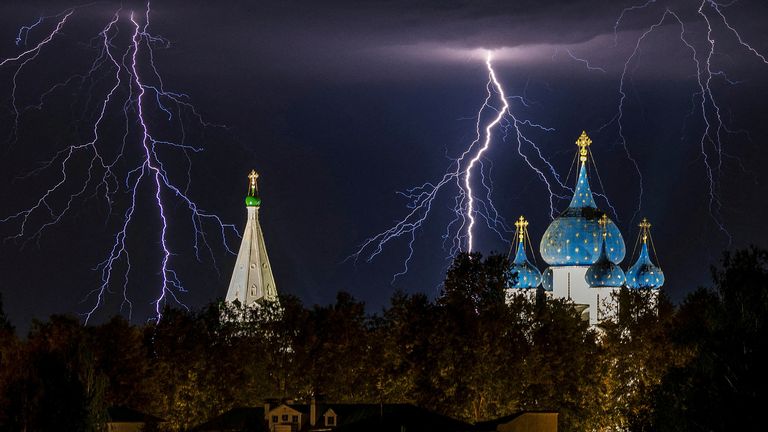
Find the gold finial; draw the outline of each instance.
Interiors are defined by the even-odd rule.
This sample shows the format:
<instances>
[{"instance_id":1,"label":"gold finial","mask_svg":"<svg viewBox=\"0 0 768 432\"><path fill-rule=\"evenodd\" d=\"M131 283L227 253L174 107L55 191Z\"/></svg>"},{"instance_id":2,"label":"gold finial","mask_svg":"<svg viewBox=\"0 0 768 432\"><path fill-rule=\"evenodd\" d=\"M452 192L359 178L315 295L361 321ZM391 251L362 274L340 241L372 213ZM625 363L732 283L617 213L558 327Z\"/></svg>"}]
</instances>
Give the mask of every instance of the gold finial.
<instances>
[{"instance_id":1,"label":"gold finial","mask_svg":"<svg viewBox=\"0 0 768 432\"><path fill-rule=\"evenodd\" d=\"M583 163L587 161L588 147L591 145L592 141L588 136L585 131L582 131L581 136L577 139L576 143L579 147L579 151L580 161Z\"/></svg>"},{"instance_id":2,"label":"gold finial","mask_svg":"<svg viewBox=\"0 0 768 432\"><path fill-rule=\"evenodd\" d=\"M254 170L252 170L248 176L249 180L249 184L248 195L251 196L256 196L257 192L258 192L257 181L259 174Z\"/></svg>"},{"instance_id":3,"label":"gold finial","mask_svg":"<svg viewBox=\"0 0 768 432\"><path fill-rule=\"evenodd\" d=\"M641 222L637 225L641 228L641 235L643 243L646 243L649 235L649 232L651 225L647 218L643 218Z\"/></svg>"},{"instance_id":4,"label":"gold finial","mask_svg":"<svg viewBox=\"0 0 768 432\"><path fill-rule=\"evenodd\" d=\"M603 238L607 238L607 226L609 221L607 215L603 214L597 223L601 226Z\"/></svg>"},{"instance_id":5,"label":"gold finial","mask_svg":"<svg viewBox=\"0 0 768 432\"><path fill-rule=\"evenodd\" d=\"M517 227L519 241L523 243L524 239L525 232L529 223L525 218L521 215L517 221L515 223L516 229Z\"/></svg>"}]
</instances>

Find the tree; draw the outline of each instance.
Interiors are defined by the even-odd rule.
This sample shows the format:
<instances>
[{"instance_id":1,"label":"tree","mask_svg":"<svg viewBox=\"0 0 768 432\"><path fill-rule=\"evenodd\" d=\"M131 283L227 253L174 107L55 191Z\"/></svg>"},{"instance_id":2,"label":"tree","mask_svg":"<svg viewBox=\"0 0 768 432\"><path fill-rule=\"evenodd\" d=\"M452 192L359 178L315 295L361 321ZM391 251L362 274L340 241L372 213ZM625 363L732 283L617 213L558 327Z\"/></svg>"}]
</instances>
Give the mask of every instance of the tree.
<instances>
[{"instance_id":1,"label":"tree","mask_svg":"<svg viewBox=\"0 0 768 432\"><path fill-rule=\"evenodd\" d=\"M525 315L526 306L530 311L530 302L516 303L517 308L510 307L505 302L509 263L505 256L492 255L484 259L480 254L460 254L454 261L447 274L443 290L431 312L431 326L424 326L422 357L416 380L417 402L438 411L470 421L483 420L507 414L516 407L519 393L515 389L519 384L520 364L529 347L520 321Z\"/></svg>"},{"instance_id":2,"label":"tree","mask_svg":"<svg viewBox=\"0 0 768 432\"><path fill-rule=\"evenodd\" d=\"M0 332L12 333L15 330L13 326L5 313L3 305L2 293L0 293Z\"/></svg>"},{"instance_id":3,"label":"tree","mask_svg":"<svg viewBox=\"0 0 768 432\"><path fill-rule=\"evenodd\" d=\"M663 378L672 367L685 365L690 356L687 350L674 344L670 333L675 317L675 309L663 292L647 289L638 290L623 288L614 295L614 304L618 306L601 325L602 330L601 345L604 349L602 367L605 389L604 412L600 417L606 421L602 424L610 429L640 431L653 429L655 398Z\"/></svg>"},{"instance_id":4,"label":"tree","mask_svg":"<svg viewBox=\"0 0 768 432\"><path fill-rule=\"evenodd\" d=\"M596 332L589 328L589 323L583 320L571 301L559 299L538 303L530 324L531 349L524 359L523 389L521 396L521 408L527 410L552 410L560 413L559 422L561 430L589 430L598 429L602 387L600 361L601 349L598 344Z\"/></svg>"},{"instance_id":5,"label":"tree","mask_svg":"<svg viewBox=\"0 0 768 432\"><path fill-rule=\"evenodd\" d=\"M338 292L335 304L327 306L315 306L308 313L302 327L297 330L298 335L294 349L296 353L296 360L304 372L309 388L306 397L322 394L332 400L340 402L356 402L369 401L375 391L369 366L372 362L369 356L371 351L370 335L364 303L356 301L352 296L344 292Z\"/></svg>"},{"instance_id":6,"label":"tree","mask_svg":"<svg viewBox=\"0 0 768 432\"><path fill-rule=\"evenodd\" d=\"M162 321L145 327L145 341L152 356L151 371L155 406L172 429L187 429L231 407L233 394L246 386L236 380L245 364L232 361L230 347L232 342L228 335L220 333L218 308L214 305L197 313L169 308L164 309Z\"/></svg>"},{"instance_id":7,"label":"tree","mask_svg":"<svg viewBox=\"0 0 768 432\"><path fill-rule=\"evenodd\" d=\"M48 323L34 322L28 340L17 359L16 375L8 387L10 412L14 413L5 426L10 430L60 430L63 424L68 430L85 432L101 430L106 418L106 406L104 398L107 379L97 370L84 329L76 319L63 316L52 316Z\"/></svg>"},{"instance_id":8,"label":"tree","mask_svg":"<svg viewBox=\"0 0 768 432\"><path fill-rule=\"evenodd\" d=\"M147 412L152 411L155 394L152 393L153 385L152 381L153 377L149 351L144 343L143 332L140 327L130 325L126 319L121 316L115 316L109 321L101 325L89 328L90 338L89 342L94 355L96 366L108 379L108 386L106 394L106 400L109 406L123 406Z\"/></svg>"},{"instance_id":9,"label":"tree","mask_svg":"<svg viewBox=\"0 0 768 432\"><path fill-rule=\"evenodd\" d=\"M768 362L768 251L754 248L724 254L720 268L713 269L714 289L701 289L688 296L680 308L674 334L677 343L695 352L691 362L684 366L672 369L665 379L658 396L656 425L658 430L747 430L752 429L768 395L768 371L765 367Z\"/></svg>"},{"instance_id":10,"label":"tree","mask_svg":"<svg viewBox=\"0 0 768 432\"><path fill-rule=\"evenodd\" d=\"M0 425L5 425L11 423L14 416L12 409L12 396L11 387L15 379L20 375L21 361L21 344L15 334L14 329L4 312L2 298L2 293L0 293ZM4 429L0 426L0 430Z\"/></svg>"},{"instance_id":11,"label":"tree","mask_svg":"<svg viewBox=\"0 0 768 432\"><path fill-rule=\"evenodd\" d=\"M382 316L375 319L372 324L372 358L377 360L371 366L375 380L377 402L402 403L415 403L422 398L417 392L423 388L430 369L428 355L431 344L430 333L434 330L435 306L423 293L409 295L397 290L392 296L390 307L384 310Z\"/></svg>"}]
</instances>

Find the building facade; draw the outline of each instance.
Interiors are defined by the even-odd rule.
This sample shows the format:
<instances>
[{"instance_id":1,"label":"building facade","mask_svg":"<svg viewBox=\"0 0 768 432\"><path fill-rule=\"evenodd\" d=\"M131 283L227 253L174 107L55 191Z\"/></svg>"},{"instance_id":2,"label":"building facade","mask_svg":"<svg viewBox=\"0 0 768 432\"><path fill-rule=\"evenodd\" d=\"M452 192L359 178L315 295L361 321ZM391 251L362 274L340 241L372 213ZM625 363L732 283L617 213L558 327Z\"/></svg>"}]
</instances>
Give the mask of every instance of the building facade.
<instances>
[{"instance_id":1,"label":"building facade","mask_svg":"<svg viewBox=\"0 0 768 432\"><path fill-rule=\"evenodd\" d=\"M568 207L549 224L541 240L539 250L541 256L548 266L542 274L528 259L526 248L532 248L527 229L528 223L522 216L516 223L516 255L510 267L510 282L508 288L508 296L534 292L541 288L550 298L562 298L571 300L582 313L582 318L595 325L616 310L613 293L625 286L631 289L647 289L658 290L664 283L663 272L651 260L648 244L652 244L650 233L650 223L644 218L640 224L641 251L636 261L625 273L620 266L626 255L626 249L622 234L608 214L597 207L590 185L588 173L591 139L583 132L576 142L578 149L578 175L572 198Z\"/></svg>"},{"instance_id":2,"label":"building facade","mask_svg":"<svg viewBox=\"0 0 768 432\"><path fill-rule=\"evenodd\" d=\"M262 230L259 221L259 212L262 201L258 193L258 175L254 169L249 175L248 190L245 200L247 212L247 220L237 258L228 289L225 301L232 303L238 301L241 305L250 307L264 301L277 302L278 298L273 272L269 260Z\"/></svg>"}]
</instances>

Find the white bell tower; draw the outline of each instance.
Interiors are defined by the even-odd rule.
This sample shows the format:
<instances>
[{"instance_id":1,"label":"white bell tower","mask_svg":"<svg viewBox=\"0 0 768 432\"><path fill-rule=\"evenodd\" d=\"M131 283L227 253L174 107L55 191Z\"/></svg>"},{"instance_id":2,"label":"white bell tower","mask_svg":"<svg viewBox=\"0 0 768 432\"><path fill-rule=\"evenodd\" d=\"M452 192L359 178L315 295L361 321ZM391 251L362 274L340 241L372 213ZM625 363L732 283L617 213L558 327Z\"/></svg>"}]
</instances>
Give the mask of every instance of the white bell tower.
<instances>
[{"instance_id":1,"label":"white bell tower","mask_svg":"<svg viewBox=\"0 0 768 432\"><path fill-rule=\"evenodd\" d=\"M236 262L232 275L225 300L230 303L238 300L241 305L251 306L260 301L278 302L276 287L263 236L258 217L261 203L261 199L258 195L257 179L259 175L253 169L247 178L249 178L248 193L245 199L247 211L247 220Z\"/></svg>"}]
</instances>

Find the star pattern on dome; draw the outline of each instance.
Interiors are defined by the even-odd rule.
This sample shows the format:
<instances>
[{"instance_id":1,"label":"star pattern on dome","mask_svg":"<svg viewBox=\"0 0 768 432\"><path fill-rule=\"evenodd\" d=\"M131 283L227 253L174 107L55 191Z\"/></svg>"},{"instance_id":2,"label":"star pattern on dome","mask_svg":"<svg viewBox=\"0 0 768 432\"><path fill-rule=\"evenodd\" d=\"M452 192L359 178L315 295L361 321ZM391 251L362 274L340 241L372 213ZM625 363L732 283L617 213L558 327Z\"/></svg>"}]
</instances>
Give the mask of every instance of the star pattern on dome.
<instances>
[{"instance_id":1,"label":"star pattern on dome","mask_svg":"<svg viewBox=\"0 0 768 432\"><path fill-rule=\"evenodd\" d=\"M580 156L579 171L573 196L567 209L548 226L540 244L540 252L543 259L550 265L562 266L577 265L592 265L598 260L600 254L601 236L602 230L598 222L605 214L596 206L589 182L586 161L591 140L584 131L577 141ZM611 262L617 263L622 261L626 252L624 242L619 230L611 220L607 218L605 246L606 253Z\"/></svg>"},{"instance_id":2,"label":"star pattern on dome","mask_svg":"<svg viewBox=\"0 0 768 432\"><path fill-rule=\"evenodd\" d=\"M657 289L663 286L665 280L663 271L651 261L648 247L648 243L652 241L650 234L651 225L645 217L638 226L640 227L640 237L642 244L640 253L636 261L628 270L626 274L626 281L627 287L635 289Z\"/></svg>"},{"instance_id":3,"label":"star pattern on dome","mask_svg":"<svg viewBox=\"0 0 768 432\"><path fill-rule=\"evenodd\" d=\"M526 239L528 238L527 228L529 223L523 216L521 216L515 223L517 231L517 248L515 257L508 270L508 288L515 289L529 289L536 288L540 285L542 277L540 271L528 260L525 248Z\"/></svg>"},{"instance_id":4,"label":"star pattern on dome","mask_svg":"<svg viewBox=\"0 0 768 432\"><path fill-rule=\"evenodd\" d=\"M600 254L596 262L589 268L585 274L585 281L592 287L619 287L623 285L625 281L625 274L622 269L618 266L618 262L611 261L608 256L606 242L608 238L608 234L607 229L609 222L606 214L599 219L598 223L602 231L600 250Z\"/></svg>"}]
</instances>

